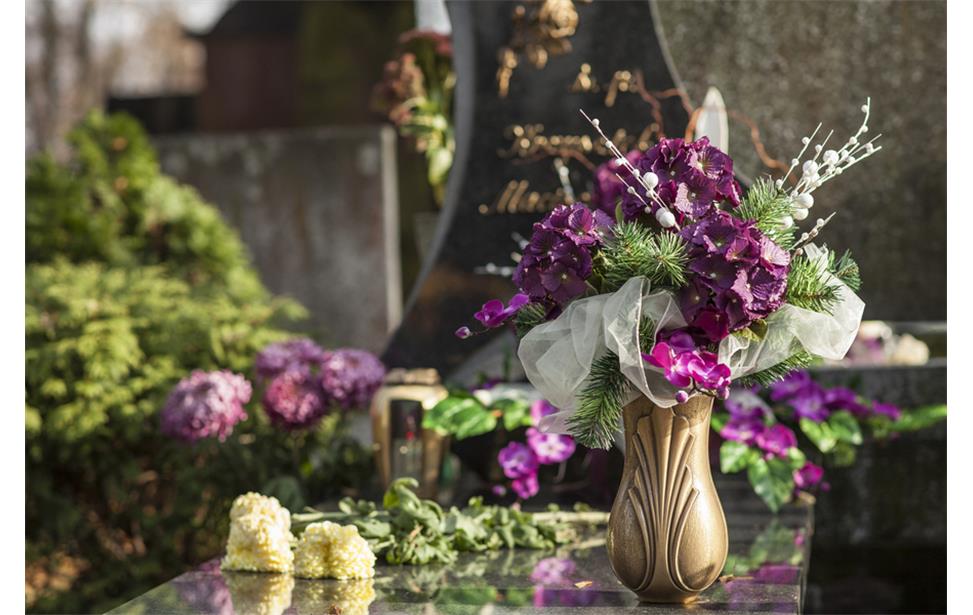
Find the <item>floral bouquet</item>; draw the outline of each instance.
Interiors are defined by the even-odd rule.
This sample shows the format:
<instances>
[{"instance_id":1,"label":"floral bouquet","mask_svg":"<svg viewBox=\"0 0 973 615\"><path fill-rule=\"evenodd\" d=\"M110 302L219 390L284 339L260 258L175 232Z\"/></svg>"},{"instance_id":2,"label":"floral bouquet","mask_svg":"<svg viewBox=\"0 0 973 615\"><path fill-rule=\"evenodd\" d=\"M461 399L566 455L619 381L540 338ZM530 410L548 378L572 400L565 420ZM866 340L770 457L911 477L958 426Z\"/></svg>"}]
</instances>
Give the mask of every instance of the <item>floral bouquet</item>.
<instances>
[{"instance_id":1,"label":"floral bouquet","mask_svg":"<svg viewBox=\"0 0 973 615\"><path fill-rule=\"evenodd\" d=\"M648 151L624 154L607 138L596 119L587 118L615 157L596 172L593 209L578 203L558 206L535 225L513 276L520 291L507 303L491 300L475 316L482 332L513 320L521 340L518 353L530 381L559 411L540 422L541 431L570 434L584 446L607 448L613 441L624 406L640 396L665 409L703 394L726 400L730 384L768 384L818 358L840 360L854 340L865 305L855 293L859 286L859 269L851 257L811 243L832 218L819 219L805 232L798 228L814 204L813 191L881 149L865 139L871 102L865 102L861 126L842 146L829 147L833 131L816 142L821 126L802 140L803 147L783 177L758 179L745 194L733 175L733 161L704 138L692 142L665 138ZM456 331L459 338L475 334L466 326Z\"/></svg>"}]
</instances>

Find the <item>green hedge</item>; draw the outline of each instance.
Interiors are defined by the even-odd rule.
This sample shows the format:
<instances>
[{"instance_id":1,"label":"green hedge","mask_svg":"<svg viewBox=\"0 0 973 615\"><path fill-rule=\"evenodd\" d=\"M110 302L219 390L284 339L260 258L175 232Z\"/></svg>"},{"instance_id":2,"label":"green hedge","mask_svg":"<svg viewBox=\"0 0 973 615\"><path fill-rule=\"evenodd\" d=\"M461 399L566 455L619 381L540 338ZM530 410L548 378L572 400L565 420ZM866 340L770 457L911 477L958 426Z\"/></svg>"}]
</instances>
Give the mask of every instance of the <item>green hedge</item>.
<instances>
[{"instance_id":1,"label":"green hedge","mask_svg":"<svg viewBox=\"0 0 973 615\"><path fill-rule=\"evenodd\" d=\"M44 155L27 162L26 368L27 528L28 606L33 611L78 612L106 610L220 551L229 501L239 493L275 485L302 500L296 481L314 477L353 476L335 467L364 463L361 454L344 444L309 466L306 452L333 434L334 426L299 439L273 431L255 402L248 406L249 417L226 443L210 441L188 446L159 434L158 412L172 386L194 369L231 369L249 376L253 357L263 345L290 335L281 327L303 317L303 308L292 301L273 297L262 286L237 235L195 191L163 175L143 130L130 117L90 115L69 137L73 155L63 162ZM317 496L341 486L321 479L312 492Z\"/></svg>"}]
</instances>

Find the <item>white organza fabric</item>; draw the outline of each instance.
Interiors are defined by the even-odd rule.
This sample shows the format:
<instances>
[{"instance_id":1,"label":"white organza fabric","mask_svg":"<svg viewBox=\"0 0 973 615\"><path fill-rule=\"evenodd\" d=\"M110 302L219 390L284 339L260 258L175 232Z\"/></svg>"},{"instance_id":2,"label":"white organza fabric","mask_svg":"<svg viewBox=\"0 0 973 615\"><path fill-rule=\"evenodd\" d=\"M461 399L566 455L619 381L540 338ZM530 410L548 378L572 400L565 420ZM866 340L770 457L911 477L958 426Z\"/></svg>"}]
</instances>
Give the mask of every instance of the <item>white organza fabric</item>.
<instances>
[{"instance_id":1,"label":"white organza fabric","mask_svg":"<svg viewBox=\"0 0 973 615\"><path fill-rule=\"evenodd\" d=\"M631 279L616 292L581 299L572 303L555 320L536 326L521 341L518 354L529 380L560 412L544 417L538 427L548 433L568 433L567 420L576 409L578 395L586 385L593 361L610 351L618 355L622 373L631 383L628 402L643 394L660 407L674 406L677 389L666 380L661 370L649 365L642 359L638 341L640 322L647 316L654 325L653 340L660 330L670 330L687 325L675 299L670 291L651 291L650 281L638 276ZM839 288L839 299L832 314L819 313L786 304L765 320L767 332L760 338L735 334L721 341L717 353L720 361L729 366L734 379L771 367L803 348L815 356L835 360L842 359L855 338L865 305L850 288L832 276L831 282ZM805 247L806 254L825 268L826 252L811 245Z\"/></svg>"}]
</instances>

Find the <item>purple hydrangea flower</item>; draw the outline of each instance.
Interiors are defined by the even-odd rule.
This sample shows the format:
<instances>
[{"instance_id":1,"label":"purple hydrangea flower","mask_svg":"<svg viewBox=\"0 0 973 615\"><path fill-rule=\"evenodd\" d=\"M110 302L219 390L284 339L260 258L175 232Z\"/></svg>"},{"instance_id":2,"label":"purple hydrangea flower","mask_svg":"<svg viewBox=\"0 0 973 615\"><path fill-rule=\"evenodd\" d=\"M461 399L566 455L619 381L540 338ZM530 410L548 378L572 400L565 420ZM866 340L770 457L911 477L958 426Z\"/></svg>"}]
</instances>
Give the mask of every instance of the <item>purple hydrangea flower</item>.
<instances>
[{"instance_id":1,"label":"purple hydrangea flower","mask_svg":"<svg viewBox=\"0 0 973 615\"><path fill-rule=\"evenodd\" d=\"M788 450L797 446L797 441L796 436L792 430L785 426L780 424L775 424L765 429L755 437L755 442L758 447L766 452L768 458L773 457L786 458Z\"/></svg>"},{"instance_id":2,"label":"purple hydrangea flower","mask_svg":"<svg viewBox=\"0 0 973 615\"><path fill-rule=\"evenodd\" d=\"M307 338L302 338L281 342L273 343L267 346L257 354L255 361L255 370L259 379L266 381L272 379L279 374L292 368L316 366L325 356L324 350L313 341Z\"/></svg>"},{"instance_id":3,"label":"purple hydrangea flower","mask_svg":"<svg viewBox=\"0 0 973 615\"><path fill-rule=\"evenodd\" d=\"M754 321L765 317L777 310L783 302L790 262L789 255L760 232L752 221L745 221L719 210L714 210L694 224L683 227L681 235L688 245L689 269L693 274L690 284L680 293L680 307L689 324L689 331L695 336L709 342L718 342L731 333L747 327Z\"/></svg>"},{"instance_id":4,"label":"purple hydrangea flower","mask_svg":"<svg viewBox=\"0 0 973 615\"><path fill-rule=\"evenodd\" d=\"M534 224L533 233L514 274L513 278L518 287L534 301L554 305L561 305L585 292L587 288L586 280L592 273L591 251L602 243L607 230L612 224L612 220L601 211L593 212L581 204L558 206L539 222Z\"/></svg>"},{"instance_id":5,"label":"purple hydrangea flower","mask_svg":"<svg viewBox=\"0 0 973 615\"><path fill-rule=\"evenodd\" d=\"M304 429L313 425L327 413L328 407L318 378L306 368L295 368L277 375L270 383L263 395L263 406L272 423L279 427L290 430Z\"/></svg>"},{"instance_id":6,"label":"purple hydrangea flower","mask_svg":"<svg viewBox=\"0 0 973 615\"><path fill-rule=\"evenodd\" d=\"M516 479L525 477L532 474L536 474L538 467L538 460L536 455L530 447L522 443L514 441L510 443L499 452L498 457L498 461L505 475L511 479Z\"/></svg>"},{"instance_id":7,"label":"purple hydrangea flower","mask_svg":"<svg viewBox=\"0 0 973 615\"><path fill-rule=\"evenodd\" d=\"M536 472L516 479L512 480L511 487L520 499L528 499L538 493L539 489L539 484Z\"/></svg>"},{"instance_id":8,"label":"purple hydrangea flower","mask_svg":"<svg viewBox=\"0 0 973 615\"><path fill-rule=\"evenodd\" d=\"M326 352L320 364L320 383L327 402L346 410L359 409L368 407L374 394L382 384L385 376L385 367L377 357L368 351L351 348L344 348Z\"/></svg>"},{"instance_id":9,"label":"purple hydrangea flower","mask_svg":"<svg viewBox=\"0 0 973 615\"><path fill-rule=\"evenodd\" d=\"M222 442L229 436L237 423L247 418L243 405L249 402L252 392L251 384L242 376L226 370L210 372L197 370L179 382L173 390L160 414L161 430L166 435L189 442L216 436Z\"/></svg>"},{"instance_id":10,"label":"purple hydrangea flower","mask_svg":"<svg viewBox=\"0 0 973 615\"><path fill-rule=\"evenodd\" d=\"M622 196L626 194L629 185L634 186L638 185L627 169L614 158L597 167L594 176L594 185L591 200L592 207L614 218L616 209ZM638 150L634 150L625 155L629 162L634 166L643 153ZM625 181L619 180L620 175Z\"/></svg>"},{"instance_id":11,"label":"purple hydrangea flower","mask_svg":"<svg viewBox=\"0 0 973 615\"><path fill-rule=\"evenodd\" d=\"M801 468L794 471L793 476L796 490L808 490L817 486L821 481L823 477L824 471L822 467L811 462L806 462Z\"/></svg>"},{"instance_id":12,"label":"purple hydrangea flower","mask_svg":"<svg viewBox=\"0 0 973 615\"><path fill-rule=\"evenodd\" d=\"M495 299L483 304L482 309L473 316L487 328L496 328L502 326L524 306L530 301L528 295L521 293L517 293L510 300L508 306L505 307L502 301Z\"/></svg>"},{"instance_id":13,"label":"purple hydrangea flower","mask_svg":"<svg viewBox=\"0 0 973 615\"><path fill-rule=\"evenodd\" d=\"M529 446L535 454L540 464L553 464L560 463L571 457L575 450L576 446L574 439L568 435L543 433L531 426L527 431L527 441Z\"/></svg>"},{"instance_id":14,"label":"purple hydrangea flower","mask_svg":"<svg viewBox=\"0 0 973 615\"><path fill-rule=\"evenodd\" d=\"M724 202L733 207L739 205L741 192L739 185L733 178L733 163L731 158L710 144L706 137L689 143L682 139L664 139L635 160L632 164L642 173L650 171L658 177L659 183L656 189L660 197L681 224L688 218L697 219L710 214L718 203ZM644 213L645 206L641 199L622 190L621 197L622 207L627 220L634 220ZM658 208L657 204L651 203L652 214Z\"/></svg>"}]
</instances>

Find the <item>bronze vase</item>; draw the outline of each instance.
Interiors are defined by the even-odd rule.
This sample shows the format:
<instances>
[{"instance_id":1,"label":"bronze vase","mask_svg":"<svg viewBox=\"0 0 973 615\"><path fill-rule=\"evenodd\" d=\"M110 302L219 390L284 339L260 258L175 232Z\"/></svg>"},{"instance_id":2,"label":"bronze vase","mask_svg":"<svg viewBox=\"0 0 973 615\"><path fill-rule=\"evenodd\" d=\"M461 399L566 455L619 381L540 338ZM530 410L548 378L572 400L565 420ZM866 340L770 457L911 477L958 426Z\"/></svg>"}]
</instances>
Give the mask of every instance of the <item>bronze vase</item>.
<instances>
[{"instance_id":1,"label":"bronze vase","mask_svg":"<svg viewBox=\"0 0 973 615\"><path fill-rule=\"evenodd\" d=\"M607 547L612 569L619 580L646 602L683 603L691 601L718 578L724 566L728 550L728 536L725 518L712 478L708 456L708 442L713 398L698 394L685 403L669 408L660 408L642 396L623 409L625 448L624 471L609 519Z\"/></svg>"}]
</instances>

